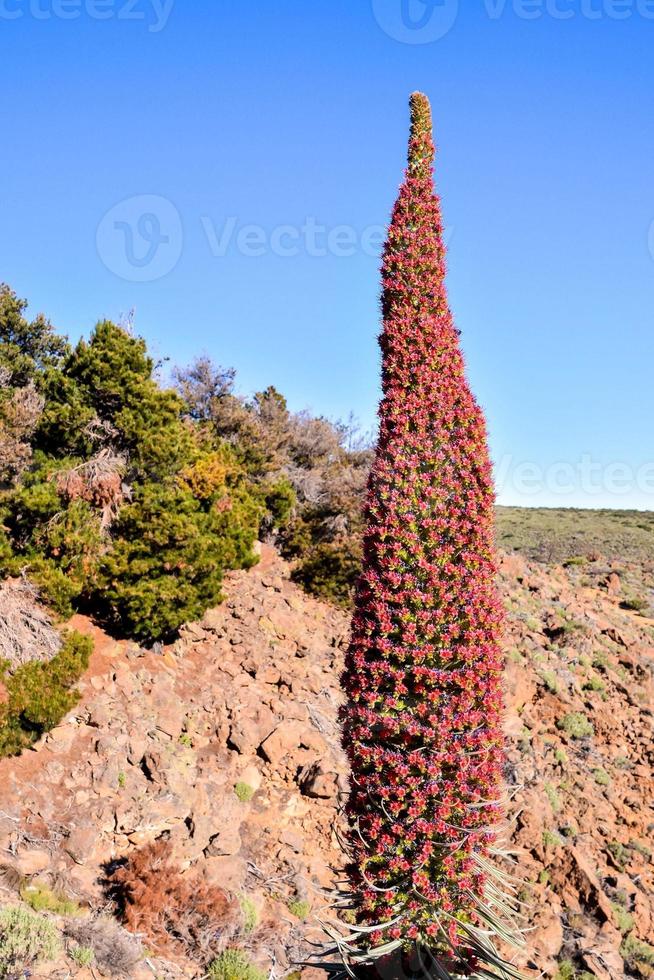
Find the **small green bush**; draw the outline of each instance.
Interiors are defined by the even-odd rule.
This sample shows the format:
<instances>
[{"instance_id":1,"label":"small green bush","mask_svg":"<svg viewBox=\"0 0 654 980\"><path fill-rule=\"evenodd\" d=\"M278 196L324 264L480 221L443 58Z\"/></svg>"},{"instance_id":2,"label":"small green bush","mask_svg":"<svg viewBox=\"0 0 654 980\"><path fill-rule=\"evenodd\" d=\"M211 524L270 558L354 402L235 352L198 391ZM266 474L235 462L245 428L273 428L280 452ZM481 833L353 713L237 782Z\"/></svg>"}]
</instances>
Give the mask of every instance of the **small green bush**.
<instances>
[{"instance_id":1,"label":"small green bush","mask_svg":"<svg viewBox=\"0 0 654 980\"><path fill-rule=\"evenodd\" d=\"M620 604L622 609L638 612L642 612L648 609L650 604L647 599L637 596L632 596L624 599Z\"/></svg>"},{"instance_id":2,"label":"small green bush","mask_svg":"<svg viewBox=\"0 0 654 980\"><path fill-rule=\"evenodd\" d=\"M634 917L618 902L613 902L612 905L613 912L618 929L625 935L632 931L634 927Z\"/></svg>"},{"instance_id":3,"label":"small green bush","mask_svg":"<svg viewBox=\"0 0 654 980\"><path fill-rule=\"evenodd\" d=\"M543 788L546 796L551 806L554 813L558 813L561 809L561 800L557 791L554 785L546 781Z\"/></svg>"},{"instance_id":4,"label":"small green bush","mask_svg":"<svg viewBox=\"0 0 654 980\"><path fill-rule=\"evenodd\" d=\"M596 668L605 670L610 665L610 658L607 651L601 649L594 652L592 659L592 666Z\"/></svg>"},{"instance_id":5,"label":"small green bush","mask_svg":"<svg viewBox=\"0 0 654 980\"><path fill-rule=\"evenodd\" d=\"M558 832L547 829L543 831L542 837L543 845L547 848L557 848L563 846L564 841Z\"/></svg>"},{"instance_id":6,"label":"small green bush","mask_svg":"<svg viewBox=\"0 0 654 980\"><path fill-rule=\"evenodd\" d=\"M208 980L267 980L267 974L251 964L246 954L238 950L232 949L223 953L210 964L207 974Z\"/></svg>"},{"instance_id":7,"label":"small green bush","mask_svg":"<svg viewBox=\"0 0 654 980\"><path fill-rule=\"evenodd\" d=\"M306 900L295 900L288 903L288 908L292 915L303 921L306 919L309 914L311 908L310 903Z\"/></svg>"},{"instance_id":8,"label":"small green bush","mask_svg":"<svg viewBox=\"0 0 654 980\"><path fill-rule=\"evenodd\" d=\"M538 674L541 680L549 692L555 694L559 692L559 685L557 675L552 671L543 671Z\"/></svg>"},{"instance_id":9,"label":"small green bush","mask_svg":"<svg viewBox=\"0 0 654 980\"><path fill-rule=\"evenodd\" d=\"M606 686L600 677L593 673L583 684L583 689L587 691L599 692L604 697L606 693Z\"/></svg>"},{"instance_id":10,"label":"small green bush","mask_svg":"<svg viewBox=\"0 0 654 980\"><path fill-rule=\"evenodd\" d=\"M562 718L557 721L557 727L572 738L579 739L587 737L592 737L594 734L594 729L592 725L584 714L576 712L572 712L567 714Z\"/></svg>"},{"instance_id":11,"label":"small green bush","mask_svg":"<svg viewBox=\"0 0 654 980\"><path fill-rule=\"evenodd\" d=\"M252 898L244 894L240 897L239 902L242 914L242 931L246 934L252 933L256 927L258 923L259 916L257 907Z\"/></svg>"},{"instance_id":12,"label":"small green bush","mask_svg":"<svg viewBox=\"0 0 654 980\"><path fill-rule=\"evenodd\" d=\"M49 886L37 881L32 881L24 884L20 890L21 898L36 912L49 912L53 914L64 916L73 916L79 914L80 908L76 902L59 893L54 892Z\"/></svg>"},{"instance_id":13,"label":"small green bush","mask_svg":"<svg viewBox=\"0 0 654 980\"><path fill-rule=\"evenodd\" d=\"M100 589L96 597L101 616L114 627L139 640L163 639L173 634L181 624L201 617L206 609L221 601L222 570L227 567L249 567L257 562L252 547L257 534L259 511L251 499L234 497L226 511L207 511L188 489L179 486L149 485L138 489L133 503L123 508L115 525L115 539L113 547L103 560L99 570Z\"/></svg>"},{"instance_id":14,"label":"small green bush","mask_svg":"<svg viewBox=\"0 0 654 980\"><path fill-rule=\"evenodd\" d=\"M253 787L244 782L240 781L235 785L234 790L235 794L241 803L245 803L250 802L254 795L255 791Z\"/></svg>"},{"instance_id":15,"label":"small green bush","mask_svg":"<svg viewBox=\"0 0 654 980\"><path fill-rule=\"evenodd\" d=\"M654 967L654 947L643 941L639 940L631 934L624 940L620 951L627 966L631 969L640 973L639 968L643 966L648 967Z\"/></svg>"},{"instance_id":16,"label":"small green bush","mask_svg":"<svg viewBox=\"0 0 654 980\"><path fill-rule=\"evenodd\" d=\"M7 978L22 974L29 975L31 969L37 962L55 959L60 953L62 948L58 932L54 924L47 919L24 907L10 907L0 909L0 977Z\"/></svg>"},{"instance_id":17,"label":"small green bush","mask_svg":"<svg viewBox=\"0 0 654 980\"><path fill-rule=\"evenodd\" d=\"M72 948L69 953L70 956L78 966L83 968L90 967L93 963L95 958L93 949L88 946L83 946L77 945Z\"/></svg>"},{"instance_id":18,"label":"small green bush","mask_svg":"<svg viewBox=\"0 0 654 980\"><path fill-rule=\"evenodd\" d=\"M64 634L62 646L58 654L50 661L33 661L19 667L13 674L9 674L7 665L0 664L0 679L7 691L7 700L0 708L0 757L18 753L38 739L42 734L58 724L69 710L74 706L78 698L74 685L87 668L92 648L92 640L74 631Z\"/></svg>"},{"instance_id":19,"label":"small green bush","mask_svg":"<svg viewBox=\"0 0 654 980\"><path fill-rule=\"evenodd\" d=\"M598 768L593 770L593 775L596 783L601 786L608 786L611 781L609 774L602 768Z\"/></svg>"},{"instance_id":20,"label":"small green bush","mask_svg":"<svg viewBox=\"0 0 654 980\"><path fill-rule=\"evenodd\" d=\"M617 864L621 869L625 868L629 861L629 849L619 841L613 841L608 843L607 848Z\"/></svg>"},{"instance_id":21,"label":"small green bush","mask_svg":"<svg viewBox=\"0 0 654 980\"><path fill-rule=\"evenodd\" d=\"M349 539L345 541L321 541L314 544L307 540L306 545L299 542L297 535L294 541L294 548L286 546L283 552L286 557L292 558L294 553L299 555L300 559L292 574L292 579L310 593L333 602L338 605L349 606L354 585L360 573L361 563L361 551L358 539ZM307 516L307 525L312 520Z\"/></svg>"}]
</instances>

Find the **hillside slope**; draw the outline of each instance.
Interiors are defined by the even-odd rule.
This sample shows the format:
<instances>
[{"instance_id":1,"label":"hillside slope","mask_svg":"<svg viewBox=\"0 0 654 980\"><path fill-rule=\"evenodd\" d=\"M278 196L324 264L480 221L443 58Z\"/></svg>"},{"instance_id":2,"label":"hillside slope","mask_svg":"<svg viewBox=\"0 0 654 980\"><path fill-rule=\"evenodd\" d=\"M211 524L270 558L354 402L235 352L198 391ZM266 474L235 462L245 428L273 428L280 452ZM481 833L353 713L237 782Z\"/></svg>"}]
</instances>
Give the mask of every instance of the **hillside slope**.
<instances>
[{"instance_id":1,"label":"hillside slope","mask_svg":"<svg viewBox=\"0 0 654 980\"><path fill-rule=\"evenodd\" d=\"M228 601L185 629L175 645L149 653L129 643L112 641L80 616L73 625L94 636L96 648L77 709L30 752L0 762L0 845L3 853L2 904L17 903L37 882L78 901L82 916L112 911L104 879L113 861L164 835L185 878L227 888L239 915L229 939L274 978L290 974L320 934L312 917L323 905L320 889L333 884L338 861L338 800L346 786L336 724L339 664L348 629L348 616L303 594L289 579L289 567L266 548L259 565L249 572L230 573L226 585ZM511 554L502 560L501 581L509 616L507 635L507 719L514 841L531 925L526 961L552 978L654 976L654 951L642 944L654 933L652 842L652 667L654 663L654 622L621 605L632 569L615 570L596 561L552 568ZM202 957L178 942L160 954L144 942L144 959L128 968L129 977L202 977ZM64 955L32 973L36 976L93 976ZM95 975L109 972L106 959L96 956Z\"/></svg>"}]
</instances>

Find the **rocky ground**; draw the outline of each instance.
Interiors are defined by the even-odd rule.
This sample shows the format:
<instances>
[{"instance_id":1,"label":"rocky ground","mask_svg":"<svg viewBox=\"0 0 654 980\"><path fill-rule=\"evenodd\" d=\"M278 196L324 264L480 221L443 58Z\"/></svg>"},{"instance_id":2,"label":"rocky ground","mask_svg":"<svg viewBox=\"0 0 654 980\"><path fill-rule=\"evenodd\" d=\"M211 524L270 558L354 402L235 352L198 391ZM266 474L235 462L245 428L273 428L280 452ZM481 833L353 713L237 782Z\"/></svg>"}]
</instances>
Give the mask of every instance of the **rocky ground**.
<instances>
[{"instance_id":1,"label":"rocky ground","mask_svg":"<svg viewBox=\"0 0 654 980\"><path fill-rule=\"evenodd\" d=\"M54 921L68 934L65 953L33 976L86 977L111 974L112 964L101 954L84 966L68 922L92 921L109 929L112 907L104 881L112 863L162 835L169 839L182 876L226 888L242 913L236 943L271 978L296 974L320 933L315 920L338 867L338 801L346 785L336 726L339 666L348 627L348 616L303 594L289 579L289 568L268 548L257 568L228 576L226 603L186 629L174 646L147 652L128 642L115 642L79 616L72 625L94 636L95 650L77 709L31 751L0 763L0 904L34 903L36 893L66 895L72 907L55 909ZM654 623L633 600L633 589L651 599L651 569L606 563L593 554L560 567L505 555L500 577L507 606L507 720L514 845L531 927L522 963L559 980L654 976L654 867L652 863L652 668L654 664ZM161 955L144 941L126 971L130 977L199 977L204 971L178 951Z\"/></svg>"}]
</instances>

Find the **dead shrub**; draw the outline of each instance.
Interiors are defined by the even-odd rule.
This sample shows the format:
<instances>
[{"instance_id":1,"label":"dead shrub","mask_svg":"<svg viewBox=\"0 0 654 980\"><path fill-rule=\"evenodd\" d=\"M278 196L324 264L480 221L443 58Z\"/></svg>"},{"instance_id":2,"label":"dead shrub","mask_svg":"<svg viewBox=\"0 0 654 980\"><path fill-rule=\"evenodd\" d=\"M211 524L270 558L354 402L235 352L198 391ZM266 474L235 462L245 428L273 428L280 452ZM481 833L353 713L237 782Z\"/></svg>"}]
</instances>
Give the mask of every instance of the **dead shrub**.
<instances>
[{"instance_id":1,"label":"dead shrub","mask_svg":"<svg viewBox=\"0 0 654 980\"><path fill-rule=\"evenodd\" d=\"M104 916L96 918L69 920L64 927L64 935L82 947L90 947L93 951L96 964L103 974L113 977L132 977L135 966L143 956L142 944L133 936L112 919Z\"/></svg>"},{"instance_id":2,"label":"dead shrub","mask_svg":"<svg viewBox=\"0 0 654 980\"><path fill-rule=\"evenodd\" d=\"M92 458L73 468L56 473L56 484L58 493L69 502L76 500L83 500L100 510L102 529L108 529L117 516L123 502L130 497L129 489L122 483L128 460L122 455L115 453L110 448L103 448Z\"/></svg>"},{"instance_id":3,"label":"dead shrub","mask_svg":"<svg viewBox=\"0 0 654 980\"><path fill-rule=\"evenodd\" d=\"M52 624L45 610L38 601L38 593L34 586L24 579L6 581L0 585L0 660L8 661L12 672L19 667L32 661L50 661L61 649L61 636Z\"/></svg>"},{"instance_id":4,"label":"dead shrub","mask_svg":"<svg viewBox=\"0 0 654 980\"><path fill-rule=\"evenodd\" d=\"M181 953L205 965L223 951L237 930L240 911L228 898L224 891L201 880L184 877L172 859L170 843L163 839L137 850L120 866L109 874L107 880L109 892L126 927L132 932L145 934L153 945L163 953Z\"/></svg>"},{"instance_id":5,"label":"dead shrub","mask_svg":"<svg viewBox=\"0 0 654 980\"><path fill-rule=\"evenodd\" d=\"M32 457L32 450L30 440L44 407L44 400L32 383L17 388L11 387L11 373L5 368L0 367L0 483L5 487L12 486L28 466Z\"/></svg>"}]
</instances>

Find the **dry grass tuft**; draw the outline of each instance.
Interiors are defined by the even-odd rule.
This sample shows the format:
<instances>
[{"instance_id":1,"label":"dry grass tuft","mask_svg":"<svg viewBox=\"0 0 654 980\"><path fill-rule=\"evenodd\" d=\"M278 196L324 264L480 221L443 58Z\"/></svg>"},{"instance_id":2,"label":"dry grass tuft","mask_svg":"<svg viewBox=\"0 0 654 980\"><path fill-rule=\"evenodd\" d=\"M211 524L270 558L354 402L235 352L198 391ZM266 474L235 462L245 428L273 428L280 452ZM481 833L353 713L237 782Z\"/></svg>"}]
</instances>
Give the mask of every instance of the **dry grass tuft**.
<instances>
[{"instance_id":1,"label":"dry grass tuft","mask_svg":"<svg viewBox=\"0 0 654 980\"><path fill-rule=\"evenodd\" d=\"M137 964L143 956L143 950L139 941L111 918L100 916L101 917L78 920L70 920L64 927L64 933L67 938L73 940L80 947L93 950L95 961L102 974L114 977L131 977Z\"/></svg>"}]
</instances>

